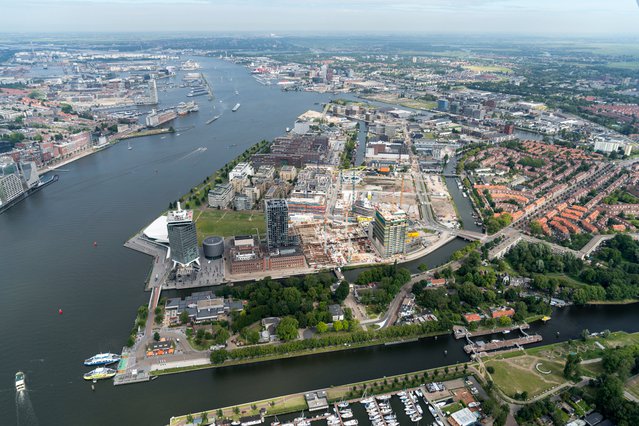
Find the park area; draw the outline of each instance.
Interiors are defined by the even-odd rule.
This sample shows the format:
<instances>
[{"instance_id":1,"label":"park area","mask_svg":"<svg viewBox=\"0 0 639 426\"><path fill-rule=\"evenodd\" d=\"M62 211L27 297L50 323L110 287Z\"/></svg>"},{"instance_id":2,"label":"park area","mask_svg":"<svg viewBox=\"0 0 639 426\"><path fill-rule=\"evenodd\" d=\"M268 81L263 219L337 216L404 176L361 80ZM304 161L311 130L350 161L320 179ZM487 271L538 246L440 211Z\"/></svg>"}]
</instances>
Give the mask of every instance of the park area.
<instances>
[{"instance_id":1,"label":"park area","mask_svg":"<svg viewBox=\"0 0 639 426\"><path fill-rule=\"evenodd\" d=\"M531 398L548 391L566 382L563 376L563 372L564 364L558 360L552 361L540 357L527 355L500 359L496 358L485 363L487 367L493 367L495 372L491 374L496 386L500 388L506 395L514 398L518 395L525 395L524 397Z\"/></svg>"},{"instance_id":2,"label":"park area","mask_svg":"<svg viewBox=\"0 0 639 426\"><path fill-rule=\"evenodd\" d=\"M212 235L227 237L237 235L255 235L257 229L262 237L266 230L264 214L260 212L248 211L216 210L209 209L194 212L199 242L208 236L214 236Z\"/></svg>"}]
</instances>

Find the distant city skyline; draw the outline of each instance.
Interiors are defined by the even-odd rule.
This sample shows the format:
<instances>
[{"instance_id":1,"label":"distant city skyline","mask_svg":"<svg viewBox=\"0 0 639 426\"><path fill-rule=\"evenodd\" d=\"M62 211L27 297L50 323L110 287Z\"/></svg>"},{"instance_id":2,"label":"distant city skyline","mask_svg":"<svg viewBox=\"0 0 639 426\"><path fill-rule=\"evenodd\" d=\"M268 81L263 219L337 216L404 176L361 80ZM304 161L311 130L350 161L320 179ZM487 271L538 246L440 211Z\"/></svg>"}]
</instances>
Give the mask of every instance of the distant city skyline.
<instances>
[{"instance_id":1,"label":"distant city skyline","mask_svg":"<svg viewBox=\"0 0 639 426\"><path fill-rule=\"evenodd\" d=\"M621 0L610 2L599 0L388 0L268 0L22 0L18 1L0 0L0 6L4 18L2 32L165 32L182 31L291 33L304 31L321 32L377 32L382 33L403 32L426 33L501 33L533 35L571 34L584 35L639 35L639 1Z\"/></svg>"}]
</instances>

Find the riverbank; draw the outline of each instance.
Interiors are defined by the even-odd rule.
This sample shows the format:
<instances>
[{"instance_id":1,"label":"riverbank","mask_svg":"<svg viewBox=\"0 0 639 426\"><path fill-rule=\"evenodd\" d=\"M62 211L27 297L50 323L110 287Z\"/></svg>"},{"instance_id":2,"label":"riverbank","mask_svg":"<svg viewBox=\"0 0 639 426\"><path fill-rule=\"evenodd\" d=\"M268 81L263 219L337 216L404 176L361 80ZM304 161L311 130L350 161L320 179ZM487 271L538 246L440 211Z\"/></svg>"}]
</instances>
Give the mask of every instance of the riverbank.
<instances>
[{"instance_id":1,"label":"riverbank","mask_svg":"<svg viewBox=\"0 0 639 426\"><path fill-rule=\"evenodd\" d=\"M170 133L175 133L172 127L168 128L158 128L143 130L135 132L130 133L122 136L117 139L122 140L142 137Z\"/></svg>"},{"instance_id":2,"label":"riverbank","mask_svg":"<svg viewBox=\"0 0 639 426\"><path fill-rule=\"evenodd\" d=\"M326 353L337 352L366 348L378 346L394 345L414 342L420 339L451 334L451 330L439 332L427 333L416 336L412 336L388 338L345 345L337 345L320 348L308 349L286 354L276 354L250 358L246 359L228 360L221 364L211 364L172 368L163 370L156 370L151 372L151 375L156 376L174 374L199 370L228 367L241 365L254 364L277 360L296 358Z\"/></svg>"},{"instance_id":3,"label":"riverbank","mask_svg":"<svg viewBox=\"0 0 639 426\"><path fill-rule=\"evenodd\" d=\"M263 411L269 416L283 415L308 410L308 406L304 397L306 393L326 392L326 399L329 405L342 401L351 403L359 400L365 392L368 396L387 394L403 390L419 389L430 378L439 382L448 381L465 377L476 377L474 373L477 365L468 363L463 365L458 364L439 368L421 370L403 374L380 377L368 380L334 386L328 388L308 391L248 402L232 406L222 407L170 418L169 426L183 426L189 424L188 420L205 418L211 419L231 419L236 420L241 417L259 415Z\"/></svg>"}]
</instances>

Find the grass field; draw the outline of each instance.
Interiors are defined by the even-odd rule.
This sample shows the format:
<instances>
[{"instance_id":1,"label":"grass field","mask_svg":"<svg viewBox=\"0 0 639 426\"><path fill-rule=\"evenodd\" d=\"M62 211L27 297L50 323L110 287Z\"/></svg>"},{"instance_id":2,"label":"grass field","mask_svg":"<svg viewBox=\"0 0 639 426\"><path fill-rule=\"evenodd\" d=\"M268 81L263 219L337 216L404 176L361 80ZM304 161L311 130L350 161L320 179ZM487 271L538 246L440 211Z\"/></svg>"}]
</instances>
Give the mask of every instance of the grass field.
<instances>
[{"instance_id":1,"label":"grass field","mask_svg":"<svg viewBox=\"0 0 639 426\"><path fill-rule=\"evenodd\" d=\"M256 234L255 227L263 237L265 233L265 223L264 214L260 212L230 211L220 210L196 210L194 213L198 235L198 239L200 243L206 236L216 235L226 237L236 235L252 235Z\"/></svg>"},{"instance_id":2,"label":"grass field","mask_svg":"<svg viewBox=\"0 0 639 426\"><path fill-rule=\"evenodd\" d=\"M563 363L556 361L552 361L539 357L527 355L504 359L494 359L486 362L486 365L494 367L495 371L492 375L495 385L499 387L507 396L514 397L517 393L527 392L529 398L533 397L550 389L567 382L563 377ZM535 367L538 363L541 371L550 371L550 374L541 374Z\"/></svg>"},{"instance_id":3,"label":"grass field","mask_svg":"<svg viewBox=\"0 0 639 426\"><path fill-rule=\"evenodd\" d=\"M434 109L437 105L437 103L433 101L428 101L417 99L401 98L394 94L377 94L373 95L361 96L366 99L382 102L390 104L403 106L408 108L419 109Z\"/></svg>"},{"instance_id":4,"label":"grass field","mask_svg":"<svg viewBox=\"0 0 639 426\"><path fill-rule=\"evenodd\" d=\"M499 66L467 65L469 66L464 66L464 68L474 72L493 73L502 73L509 74L513 72L510 68Z\"/></svg>"},{"instance_id":5,"label":"grass field","mask_svg":"<svg viewBox=\"0 0 639 426\"><path fill-rule=\"evenodd\" d=\"M580 365L584 375L595 378L602 374L603 370L602 361L592 363L584 364Z\"/></svg>"},{"instance_id":6,"label":"grass field","mask_svg":"<svg viewBox=\"0 0 639 426\"><path fill-rule=\"evenodd\" d=\"M632 378L626 383L625 388L628 392L637 398L639 398L639 376L636 376Z\"/></svg>"}]
</instances>

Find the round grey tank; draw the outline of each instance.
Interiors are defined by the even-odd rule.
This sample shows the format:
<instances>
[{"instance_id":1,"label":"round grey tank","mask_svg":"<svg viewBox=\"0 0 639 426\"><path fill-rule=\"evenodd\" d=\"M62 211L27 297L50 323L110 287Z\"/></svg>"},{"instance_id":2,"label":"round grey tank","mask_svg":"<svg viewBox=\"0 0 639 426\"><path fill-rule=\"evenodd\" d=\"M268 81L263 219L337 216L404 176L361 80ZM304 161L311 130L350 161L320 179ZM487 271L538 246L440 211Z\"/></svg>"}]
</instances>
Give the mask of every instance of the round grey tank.
<instances>
[{"instance_id":1,"label":"round grey tank","mask_svg":"<svg viewBox=\"0 0 639 426\"><path fill-rule=\"evenodd\" d=\"M204 256L208 259L218 259L223 257L224 251L224 241L222 237L216 236L208 237L203 241L203 248Z\"/></svg>"}]
</instances>

